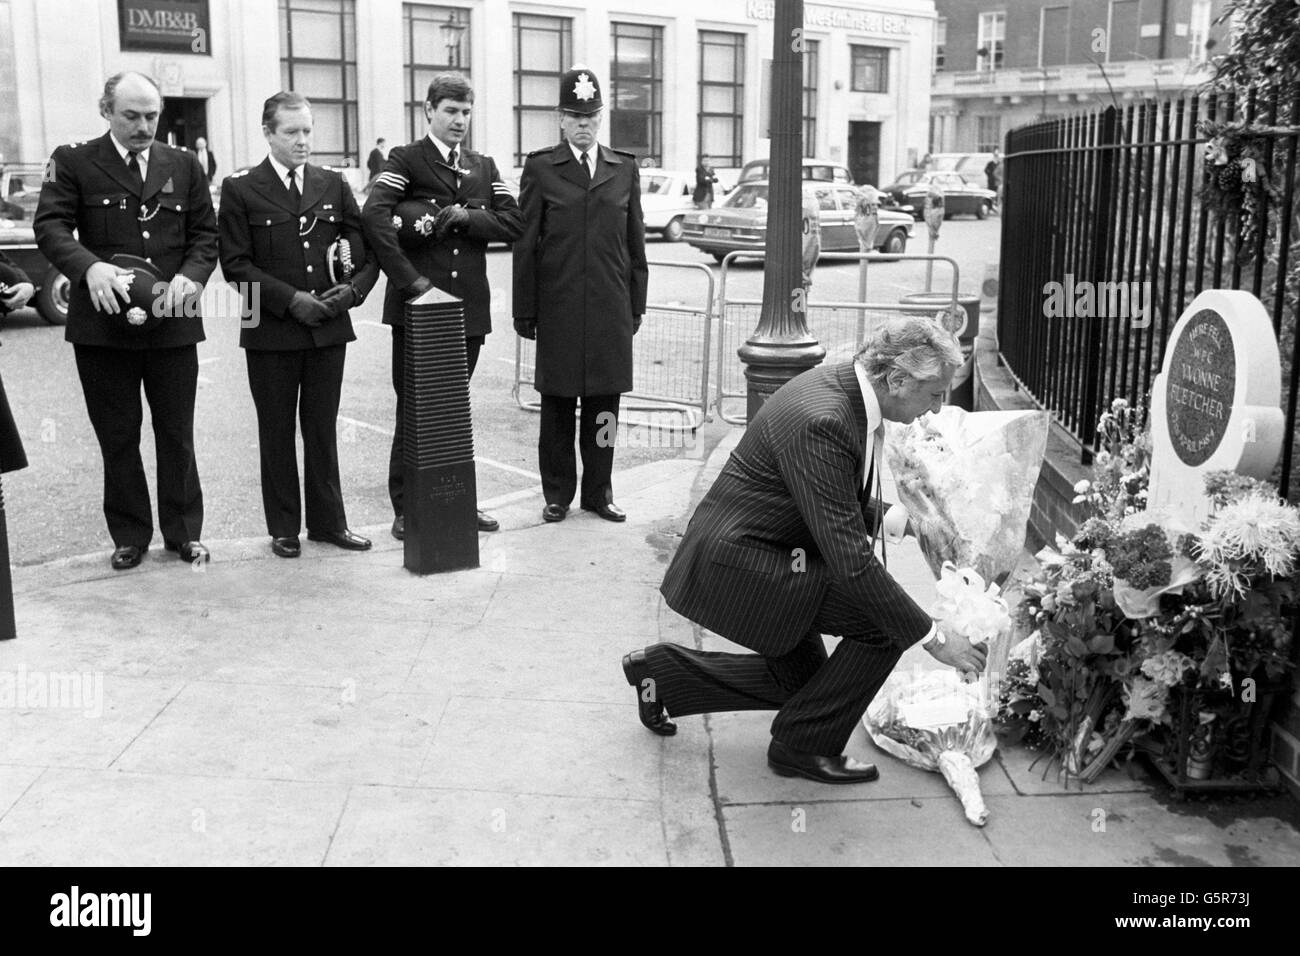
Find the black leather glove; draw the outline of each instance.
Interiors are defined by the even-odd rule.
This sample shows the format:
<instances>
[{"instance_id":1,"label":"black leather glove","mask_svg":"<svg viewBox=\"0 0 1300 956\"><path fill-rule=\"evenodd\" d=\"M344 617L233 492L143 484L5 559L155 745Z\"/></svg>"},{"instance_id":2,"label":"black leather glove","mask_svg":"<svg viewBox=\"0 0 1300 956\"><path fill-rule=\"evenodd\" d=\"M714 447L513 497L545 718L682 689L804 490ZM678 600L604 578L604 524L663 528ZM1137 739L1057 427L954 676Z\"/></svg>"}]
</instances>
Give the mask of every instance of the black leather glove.
<instances>
[{"instance_id":1,"label":"black leather glove","mask_svg":"<svg viewBox=\"0 0 1300 956\"><path fill-rule=\"evenodd\" d=\"M296 291L293 296L288 309L290 316L303 325L310 328L319 327L322 323L333 317L333 313L327 304L310 293L302 291Z\"/></svg>"},{"instance_id":2,"label":"black leather glove","mask_svg":"<svg viewBox=\"0 0 1300 956\"><path fill-rule=\"evenodd\" d=\"M333 316L338 316L358 303L355 290L350 283L341 283L332 287L321 294L321 300L330 310Z\"/></svg>"},{"instance_id":3,"label":"black leather glove","mask_svg":"<svg viewBox=\"0 0 1300 956\"><path fill-rule=\"evenodd\" d=\"M433 287L431 280L424 276L419 276L416 280L403 290L404 299L411 300L423 294Z\"/></svg>"},{"instance_id":4,"label":"black leather glove","mask_svg":"<svg viewBox=\"0 0 1300 956\"><path fill-rule=\"evenodd\" d=\"M441 237L468 222L469 218L468 211L461 205L450 205L441 209L437 215L435 222L435 237Z\"/></svg>"},{"instance_id":5,"label":"black leather glove","mask_svg":"<svg viewBox=\"0 0 1300 956\"><path fill-rule=\"evenodd\" d=\"M633 318L633 332L634 336L638 332L643 320L643 316L639 315L635 315Z\"/></svg>"},{"instance_id":6,"label":"black leather glove","mask_svg":"<svg viewBox=\"0 0 1300 956\"><path fill-rule=\"evenodd\" d=\"M537 331L537 320L534 318L515 318L513 324L518 335L526 339L535 340Z\"/></svg>"}]
</instances>

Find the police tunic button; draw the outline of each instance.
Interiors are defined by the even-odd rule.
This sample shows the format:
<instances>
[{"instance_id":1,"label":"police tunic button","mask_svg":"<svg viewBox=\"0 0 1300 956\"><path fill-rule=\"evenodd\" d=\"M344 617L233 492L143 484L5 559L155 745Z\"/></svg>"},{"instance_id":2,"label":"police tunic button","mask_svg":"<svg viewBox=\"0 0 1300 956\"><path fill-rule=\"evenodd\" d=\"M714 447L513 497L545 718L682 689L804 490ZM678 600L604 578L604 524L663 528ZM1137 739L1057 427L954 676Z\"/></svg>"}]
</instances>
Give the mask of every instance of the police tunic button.
<instances>
[{"instance_id":1,"label":"police tunic button","mask_svg":"<svg viewBox=\"0 0 1300 956\"><path fill-rule=\"evenodd\" d=\"M267 219L265 224L268 226L272 225L271 224L271 220L269 219Z\"/></svg>"},{"instance_id":2,"label":"police tunic button","mask_svg":"<svg viewBox=\"0 0 1300 956\"><path fill-rule=\"evenodd\" d=\"M305 240L302 244L304 249L305 248L310 248L310 242Z\"/></svg>"},{"instance_id":3,"label":"police tunic button","mask_svg":"<svg viewBox=\"0 0 1300 956\"><path fill-rule=\"evenodd\" d=\"M151 257L146 257L145 261L151 264L153 263L153 261Z\"/></svg>"},{"instance_id":4,"label":"police tunic button","mask_svg":"<svg viewBox=\"0 0 1300 956\"><path fill-rule=\"evenodd\" d=\"M453 249L453 255L458 255L459 253L459 249Z\"/></svg>"},{"instance_id":5,"label":"police tunic button","mask_svg":"<svg viewBox=\"0 0 1300 956\"><path fill-rule=\"evenodd\" d=\"M452 278L457 278L458 276L458 272L453 270L450 274Z\"/></svg>"},{"instance_id":6,"label":"police tunic button","mask_svg":"<svg viewBox=\"0 0 1300 956\"><path fill-rule=\"evenodd\" d=\"M300 216L300 223L302 224L306 224L307 220L307 216Z\"/></svg>"},{"instance_id":7,"label":"police tunic button","mask_svg":"<svg viewBox=\"0 0 1300 956\"><path fill-rule=\"evenodd\" d=\"M106 205L110 204L110 199L106 198L103 200L103 204Z\"/></svg>"},{"instance_id":8,"label":"police tunic button","mask_svg":"<svg viewBox=\"0 0 1300 956\"><path fill-rule=\"evenodd\" d=\"M306 271L310 273L311 272L313 271L313 266L309 265L307 266L306 267Z\"/></svg>"},{"instance_id":9,"label":"police tunic button","mask_svg":"<svg viewBox=\"0 0 1300 956\"><path fill-rule=\"evenodd\" d=\"M149 231L143 230L141 235L143 239L149 239L150 235Z\"/></svg>"}]
</instances>

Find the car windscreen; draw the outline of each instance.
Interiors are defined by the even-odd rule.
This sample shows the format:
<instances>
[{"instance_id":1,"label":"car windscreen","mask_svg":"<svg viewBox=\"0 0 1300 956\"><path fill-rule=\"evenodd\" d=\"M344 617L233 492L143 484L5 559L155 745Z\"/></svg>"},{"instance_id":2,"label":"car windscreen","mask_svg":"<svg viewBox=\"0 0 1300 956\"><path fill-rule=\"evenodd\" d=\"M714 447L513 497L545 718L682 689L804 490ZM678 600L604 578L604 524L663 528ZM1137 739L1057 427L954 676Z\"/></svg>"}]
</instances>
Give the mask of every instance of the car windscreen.
<instances>
[{"instance_id":1,"label":"car windscreen","mask_svg":"<svg viewBox=\"0 0 1300 956\"><path fill-rule=\"evenodd\" d=\"M652 195L665 195L670 192L672 181L671 177L665 176L643 176L641 180L641 188L643 194Z\"/></svg>"},{"instance_id":2,"label":"car windscreen","mask_svg":"<svg viewBox=\"0 0 1300 956\"><path fill-rule=\"evenodd\" d=\"M723 207L736 209L763 209L767 207L768 187L766 183L761 184L743 184L739 186L729 194L722 204Z\"/></svg>"}]
</instances>

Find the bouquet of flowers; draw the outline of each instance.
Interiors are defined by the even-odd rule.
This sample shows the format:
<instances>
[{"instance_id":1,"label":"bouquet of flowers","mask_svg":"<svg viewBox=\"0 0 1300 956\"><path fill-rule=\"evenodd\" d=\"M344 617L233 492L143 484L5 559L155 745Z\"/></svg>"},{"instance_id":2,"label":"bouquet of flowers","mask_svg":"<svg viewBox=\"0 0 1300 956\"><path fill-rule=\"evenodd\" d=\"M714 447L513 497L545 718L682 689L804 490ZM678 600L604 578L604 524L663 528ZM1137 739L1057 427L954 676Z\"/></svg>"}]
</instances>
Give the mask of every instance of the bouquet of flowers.
<instances>
[{"instance_id":1,"label":"bouquet of flowers","mask_svg":"<svg viewBox=\"0 0 1300 956\"><path fill-rule=\"evenodd\" d=\"M878 747L913 766L942 774L962 801L968 821L982 827L988 818L975 769L989 760L996 748L991 705L997 691L990 691L991 675L974 684L972 675L962 675L946 670L892 675L868 709L862 721ZM975 643L990 642L1008 633L1012 620L996 584L987 586L977 574L945 564L937 587L938 599L933 613L945 633L961 635Z\"/></svg>"},{"instance_id":2,"label":"bouquet of flowers","mask_svg":"<svg viewBox=\"0 0 1300 956\"><path fill-rule=\"evenodd\" d=\"M971 570L987 580L1004 579L1021 558L1032 499L1045 451L1049 420L1046 412L968 412L951 405L906 425L890 424L885 458L895 478L899 500L907 508L922 551L936 579L945 561Z\"/></svg>"}]
</instances>

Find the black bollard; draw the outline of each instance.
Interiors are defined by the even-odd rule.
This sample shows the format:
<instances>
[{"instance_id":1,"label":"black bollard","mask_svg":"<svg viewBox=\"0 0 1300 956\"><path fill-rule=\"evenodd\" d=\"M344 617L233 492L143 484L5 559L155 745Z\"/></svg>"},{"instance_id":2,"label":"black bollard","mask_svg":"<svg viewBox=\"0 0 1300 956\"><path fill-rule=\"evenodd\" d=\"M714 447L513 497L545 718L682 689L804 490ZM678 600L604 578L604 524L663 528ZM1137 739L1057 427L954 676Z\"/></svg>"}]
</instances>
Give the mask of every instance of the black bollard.
<instances>
[{"instance_id":1,"label":"black bollard","mask_svg":"<svg viewBox=\"0 0 1300 956\"><path fill-rule=\"evenodd\" d=\"M435 287L405 305L404 406L403 434L405 506L404 567L415 574L424 574L478 567L477 497L465 338L463 301Z\"/></svg>"},{"instance_id":2,"label":"black bollard","mask_svg":"<svg viewBox=\"0 0 1300 956\"><path fill-rule=\"evenodd\" d=\"M0 484L0 640L16 639L16 626L9 552L7 525L4 506L3 488Z\"/></svg>"}]
</instances>

